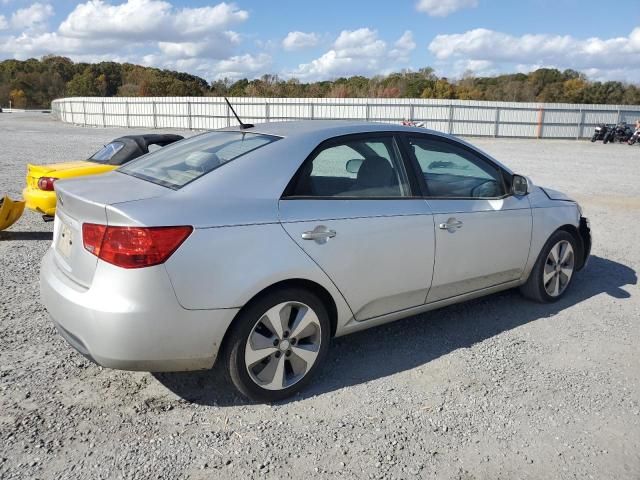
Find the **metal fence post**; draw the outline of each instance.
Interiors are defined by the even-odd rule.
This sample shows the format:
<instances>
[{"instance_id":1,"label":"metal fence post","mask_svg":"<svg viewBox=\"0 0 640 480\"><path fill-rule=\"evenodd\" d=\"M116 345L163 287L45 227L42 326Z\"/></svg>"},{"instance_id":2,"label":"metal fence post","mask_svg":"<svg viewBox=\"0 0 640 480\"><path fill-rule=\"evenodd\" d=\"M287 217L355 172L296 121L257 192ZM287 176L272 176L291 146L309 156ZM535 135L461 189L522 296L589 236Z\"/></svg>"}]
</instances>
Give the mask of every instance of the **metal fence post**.
<instances>
[{"instance_id":1,"label":"metal fence post","mask_svg":"<svg viewBox=\"0 0 640 480\"><path fill-rule=\"evenodd\" d=\"M126 127L129 128L130 128L129 109L129 104L128 100L125 100L125 113Z\"/></svg>"},{"instance_id":2,"label":"metal fence post","mask_svg":"<svg viewBox=\"0 0 640 480\"><path fill-rule=\"evenodd\" d=\"M452 134L453 128L453 121L454 109L454 105L450 103L449 108L448 128L448 133L451 134Z\"/></svg>"},{"instance_id":3,"label":"metal fence post","mask_svg":"<svg viewBox=\"0 0 640 480\"><path fill-rule=\"evenodd\" d=\"M365 120L368 121L369 121L370 117L370 104L367 102L365 105Z\"/></svg>"},{"instance_id":4,"label":"metal fence post","mask_svg":"<svg viewBox=\"0 0 640 480\"><path fill-rule=\"evenodd\" d=\"M156 101L152 101L152 106L153 124L153 128L156 129L157 129L156 105Z\"/></svg>"},{"instance_id":5,"label":"metal fence post","mask_svg":"<svg viewBox=\"0 0 640 480\"><path fill-rule=\"evenodd\" d=\"M269 103L265 101L265 120L266 122L270 122L270 105Z\"/></svg>"},{"instance_id":6,"label":"metal fence post","mask_svg":"<svg viewBox=\"0 0 640 480\"><path fill-rule=\"evenodd\" d=\"M494 137L498 137L499 128L500 118L500 107L496 107L495 115L494 132Z\"/></svg>"},{"instance_id":7,"label":"metal fence post","mask_svg":"<svg viewBox=\"0 0 640 480\"><path fill-rule=\"evenodd\" d=\"M580 118L577 130L577 135L576 139L578 139L582 138L584 125L585 114L584 110L580 107Z\"/></svg>"},{"instance_id":8,"label":"metal fence post","mask_svg":"<svg viewBox=\"0 0 640 480\"><path fill-rule=\"evenodd\" d=\"M105 102L103 101L101 101L101 108L102 120L103 128L106 127L105 108Z\"/></svg>"},{"instance_id":9,"label":"metal fence post","mask_svg":"<svg viewBox=\"0 0 640 480\"><path fill-rule=\"evenodd\" d=\"M191 103L189 100L187 103L188 127L188 129L191 130L192 128L192 112Z\"/></svg>"},{"instance_id":10,"label":"metal fence post","mask_svg":"<svg viewBox=\"0 0 640 480\"><path fill-rule=\"evenodd\" d=\"M310 104L310 118L311 120L315 119L315 104L316 103L312 102Z\"/></svg>"},{"instance_id":11,"label":"metal fence post","mask_svg":"<svg viewBox=\"0 0 640 480\"><path fill-rule=\"evenodd\" d=\"M541 138L542 138L544 122L545 111L543 108L539 108L538 111L538 118L536 134L536 138L540 139Z\"/></svg>"},{"instance_id":12,"label":"metal fence post","mask_svg":"<svg viewBox=\"0 0 640 480\"><path fill-rule=\"evenodd\" d=\"M409 106L409 115L408 120L413 122L415 113L414 109L414 106L415 105L411 104Z\"/></svg>"}]
</instances>

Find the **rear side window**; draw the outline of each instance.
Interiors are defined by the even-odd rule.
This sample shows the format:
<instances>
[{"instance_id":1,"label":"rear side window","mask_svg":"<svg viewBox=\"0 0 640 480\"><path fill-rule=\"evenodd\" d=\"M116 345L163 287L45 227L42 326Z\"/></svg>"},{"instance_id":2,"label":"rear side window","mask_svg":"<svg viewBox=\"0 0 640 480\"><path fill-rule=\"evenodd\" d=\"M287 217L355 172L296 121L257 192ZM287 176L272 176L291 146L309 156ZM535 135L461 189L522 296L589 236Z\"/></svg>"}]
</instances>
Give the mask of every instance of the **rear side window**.
<instances>
[{"instance_id":1,"label":"rear side window","mask_svg":"<svg viewBox=\"0 0 640 480\"><path fill-rule=\"evenodd\" d=\"M371 199L372 198L387 198L411 196L408 179L395 142L391 136L347 138L329 143L303 164L285 197L312 197L323 198L334 197Z\"/></svg>"},{"instance_id":2,"label":"rear side window","mask_svg":"<svg viewBox=\"0 0 640 480\"><path fill-rule=\"evenodd\" d=\"M171 188L178 189L230 161L279 139L279 137L245 132L210 132L190 138L168 146L142 157L120 168L120 172Z\"/></svg>"},{"instance_id":3,"label":"rear side window","mask_svg":"<svg viewBox=\"0 0 640 480\"><path fill-rule=\"evenodd\" d=\"M92 156L91 155L90 160L97 162L104 163L108 163L109 160L124 147L124 143L120 142L112 142L106 145Z\"/></svg>"}]
</instances>

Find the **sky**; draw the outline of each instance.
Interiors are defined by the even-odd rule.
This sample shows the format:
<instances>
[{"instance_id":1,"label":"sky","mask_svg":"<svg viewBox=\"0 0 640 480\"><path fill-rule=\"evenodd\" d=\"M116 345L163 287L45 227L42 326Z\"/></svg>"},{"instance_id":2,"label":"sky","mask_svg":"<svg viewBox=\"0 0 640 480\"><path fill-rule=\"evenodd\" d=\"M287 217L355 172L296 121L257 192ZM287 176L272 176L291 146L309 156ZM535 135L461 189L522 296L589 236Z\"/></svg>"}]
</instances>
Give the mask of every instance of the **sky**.
<instances>
[{"instance_id":1,"label":"sky","mask_svg":"<svg viewBox=\"0 0 640 480\"><path fill-rule=\"evenodd\" d=\"M482 75L531 71L541 67L570 68L582 71L592 80L619 80L640 84L640 8L633 8L634 0L611 10L605 2L589 0L328 0L242 0L218 3L205 0L38 0L0 0L0 60L8 58L24 59L51 54L67 56L76 61L119 61L189 72L210 81L220 79L255 78L267 73L303 81L315 81L354 75L369 76L430 66L441 76L457 79L467 72Z\"/></svg>"}]
</instances>

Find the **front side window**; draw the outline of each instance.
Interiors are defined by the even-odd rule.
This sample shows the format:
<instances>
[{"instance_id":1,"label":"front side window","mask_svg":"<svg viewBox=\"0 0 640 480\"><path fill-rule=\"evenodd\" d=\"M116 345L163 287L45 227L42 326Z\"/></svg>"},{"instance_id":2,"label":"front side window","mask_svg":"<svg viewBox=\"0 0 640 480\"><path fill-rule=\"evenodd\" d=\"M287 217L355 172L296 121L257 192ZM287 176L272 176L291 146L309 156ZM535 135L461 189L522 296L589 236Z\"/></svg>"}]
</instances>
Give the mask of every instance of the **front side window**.
<instances>
[{"instance_id":1,"label":"front side window","mask_svg":"<svg viewBox=\"0 0 640 480\"><path fill-rule=\"evenodd\" d=\"M120 168L120 172L171 188L178 189L224 164L245 154L269 144L280 138L274 136L244 132L211 132L196 136L165 147L131 162Z\"/></svg>"},{"instance_id":2,"label":"front side window","mask_svg":"<svg viewBox=\"0 0 640 480\"><path fill-rule=\"evenodd\" d=\"M120 142L111 142L105 146L89 158L89 160L99 163L108 163L110 159L124 147L124 143Z\"/></svg>"},{"instance_id":3,"label":"front side window","mask_svg":"<svg viewBox=\"0 0 640 480\"><path fill-rule=\"evenodd\" d=\"M366 198L406 197L411 195L408 179L393 137L387 137L367 137L347 138L331 142L317 152L312 158L308 159L299 171L288 192L287 197L343 197Z\"/></svg>"},{"instance_id":4,"label":"front side window","mask_svg":"<svg viewBox=\"0 0 640 480\"><path fill-rule=\"evenodd\" d=\"M417 161L424 176L430 197L461 198L494 198L504 196L506 192L502 174L500 169L467 149L449 142L432 138L409 137L409 146Z\"/></svg>"}]
</instances>

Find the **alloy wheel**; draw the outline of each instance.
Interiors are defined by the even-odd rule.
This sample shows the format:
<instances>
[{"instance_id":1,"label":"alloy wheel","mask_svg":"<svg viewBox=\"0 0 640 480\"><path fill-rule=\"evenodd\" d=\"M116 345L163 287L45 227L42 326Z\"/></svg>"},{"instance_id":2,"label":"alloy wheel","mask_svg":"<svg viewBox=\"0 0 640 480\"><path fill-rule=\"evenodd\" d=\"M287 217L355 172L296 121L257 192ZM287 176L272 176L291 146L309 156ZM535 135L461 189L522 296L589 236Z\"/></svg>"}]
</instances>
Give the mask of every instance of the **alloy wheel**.
<instances>
[{"instance_id":1,"label":"alloy wheel","mask_svg":"<svg viewBox=\"0 0 640 480\"><path fill-rule=\"evenodd\" d=\"M251 330L245 346L245 364L251 380L261 387L268 390L283 390L297 383L307 374L314 364L320 351L321 339L321 324L315 312L308 305L298 302L284 302L272 307L261 316Z\"/></svg>"},{"instance_id":2,"label":"alloy wheel","mask_svg":"<svg viewBox=\"0 0 640 480\"><path fill-rule=\"evenodd\" d=\"M573 248L569 242L565 240L561 240L552 247L546 260L543 271L543 285L547 294L553 297L557 297L562 294L567 287L570 281L574 271L574 252Z\"/></svg>"}]
</instances>

